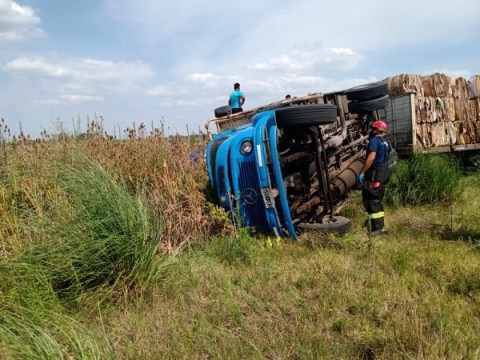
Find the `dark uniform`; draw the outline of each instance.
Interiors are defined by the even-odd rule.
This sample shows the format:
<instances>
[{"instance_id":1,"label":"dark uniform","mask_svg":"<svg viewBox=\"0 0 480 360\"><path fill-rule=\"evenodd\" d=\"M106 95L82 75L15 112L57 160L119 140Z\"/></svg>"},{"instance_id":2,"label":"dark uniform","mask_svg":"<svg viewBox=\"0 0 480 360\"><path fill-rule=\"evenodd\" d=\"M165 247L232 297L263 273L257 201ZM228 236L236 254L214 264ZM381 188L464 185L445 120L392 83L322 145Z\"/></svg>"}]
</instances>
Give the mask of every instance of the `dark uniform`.
<instances>
[{"instance_id":1,"label":"dark uniform","mask_svg":"<svg viewBox=\"0 0 480 360\"><path fill-rule=\"evenodd\" d=\"M365 173L365 177L363 182L362 195L363 204L368 214L368 225L371 232L376 232L383 231L384 227L384 212L383 201L385 190L385 186L388 182L392 172L388 165L389 155L391 149L388 141L382 136L374 136L369 141L367 155L372 152L376 153L375 159L372 165Z\"/></svg>"}]
</instances>

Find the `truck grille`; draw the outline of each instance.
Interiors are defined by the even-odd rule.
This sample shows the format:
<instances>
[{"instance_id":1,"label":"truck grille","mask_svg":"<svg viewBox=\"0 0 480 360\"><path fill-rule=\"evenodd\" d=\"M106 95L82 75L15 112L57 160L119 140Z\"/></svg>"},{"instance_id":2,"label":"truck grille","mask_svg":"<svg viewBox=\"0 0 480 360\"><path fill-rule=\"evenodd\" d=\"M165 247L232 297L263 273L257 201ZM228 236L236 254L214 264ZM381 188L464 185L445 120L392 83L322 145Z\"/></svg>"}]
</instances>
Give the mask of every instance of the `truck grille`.
<instances>
[{"instance_id":1,"label":"truck grille","mask_svg":"<svg viewBox=\"0 0 480 360\"><path fill-rule=\"evenodd\" d=\"M225 171L223 166L219 166L218 171L218 177L217 182L220 195L221 194L226 194L227 190L226 191L225 175Z\"/></svg>"},{"instance_id":2,"label":"truck grille","mask_svg":"<svg viewBox=\"0 0 480 360\"><path fill-rule=\"evenodd\" d=\"M219 148L224 141L228 139L228 137L224 137L219 139L214 140L211 146L210 150L211 168L213 172L213 178L214 176L213 182L216 182L215 176L216 160L216 155Z\"/></svg>"},{"instance_id":3,"label":"truck grille","mask_svg":"<svg viewBox=\"0 0 480 360\"><path fill-rule=\"evenodd\" d=\"M268 229L268 223L266 217L266 212L258 180L255 161L240 163L239 174L239 180L241 207L242 214L247 226L253 226L264 229Z\"/></svg>"}]
</instances>

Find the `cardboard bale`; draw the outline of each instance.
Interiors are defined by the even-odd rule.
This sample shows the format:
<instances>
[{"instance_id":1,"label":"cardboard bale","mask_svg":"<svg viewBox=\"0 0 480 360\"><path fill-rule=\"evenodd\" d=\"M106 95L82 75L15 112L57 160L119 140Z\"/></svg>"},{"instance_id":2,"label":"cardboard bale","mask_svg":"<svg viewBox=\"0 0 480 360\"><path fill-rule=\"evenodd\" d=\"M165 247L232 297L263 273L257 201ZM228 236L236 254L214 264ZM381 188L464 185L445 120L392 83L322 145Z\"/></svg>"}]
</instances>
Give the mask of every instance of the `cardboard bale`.
<instances>
[{"instance_id":1,"label":"cardboard bale","mask_svg":"<svg viewBox=\"0 0 480 360\"><path fill-rule=\"evenodd\" d=\"M451 97L446 97L445 99L444 97L445 111L445 117L444 121L453 121L455 118L455 102L453 98Z\"/></svg>"},{"instance_id":2,"label":"cardboard bale","mask_svg":"<svg viewBox=\"0 0 480 360\"><path fill-rule=\"evenodd\" d=\"M453 122L438 122L434 123L428 123L416 124L416 146L426 148L434 147L447 146L457 143L457 137L458 131L455 126Z\"/></svg>"},{"instance_id":3,"label":"cardboard bale","mask_svg":"<svg viewBox=\"0 0 480 360\"><path fill-rule=\"evenodd\" d=\"M471 77L469 81L470 97L472 98L476 98L480 97L480 75L475 75Z\"/></svg>"},{"instance_id":4,"label":"cardboard bale","mask_svg":"<svg viewBox=\"0 0 480 360\"><path fill-rule=\"evenodd\" d=\"M467 107L468 119L471 121L477 121L478 117L478 113L476 107L475 102L471 101L472 100L467 100Z\"/></svg>"},{"instance_id":5,"label":"cardboard bale","mask_svg":"<svg viewBox=\"0 0 480 360\"><path fill-rule=\"evenodd\" d=\"M424 96L423 92L423 88L420 75L411 74L403 74L387 78L386 80L388 87L388 94L391 96L396 96L403 95L409 93L414 93L422 97Z\"/></svg>"},{"instance_id":6,"label":"cardboard bale","mask_svg":"<svg viewBox=\"0 0 480 360\"><path fill-rule=\"evenodd\" d=\"M449 84L448 95L449 96L453 96L453 93L456 86L456 82L457 78L450 76L446 75L447 80Z\"/></svg>"},{"instance_id":7,"label":"cardboard bale","mask_svg":"<svg viewBox=\"0 0 480 360\"><path fill-rule=\"evenodd\" d=\"M469 99L470 97L470 87L469 82L465 79L461 77L455 80L455 83L452 88L453 96L455 98Z\"/></svg>"},{"instance_id":8,"label":"cardboard bale","mask_svg":"<svg viewBox=\"0 0 480 360\"><path fill-rule=\"evenodd\" d=\"M436 102L435 98L429 97L417 97L416 99L417 101L416 108L418 111L416 119L418 123L431 123L437 121Z\"/></svg>"},{"instance_id":9,"label":"cardboard bale","mask_svg":"<svg viewBox=\"0 0 480 360\"><path fill-rule=\"evenodd\" d=\"M421 79L424 91L424 96L437 97L444 97L452 95L452 78L444 74L436 73L435 74L427 76L422 77Z\"/></svg>"},{"instance_id":10,"label":"cardboard bale","mask_svg":"<svg viewBox=\"0 0 480 360\"><path fill-rule=\"evenodd\" d=\"M477 121L473 123L475 128L476 136L476 142L480 142L480 121Z\"/></svg>"},{"instance_id":11,"label":"cardboard bale","mask_svg":"<svg viewBox=\"0 0 480 360\"><path fill-rule=\"evenodd\" d=\"M468 120L466 123L466 126L469 137L469 143L472 144L477 142L477 131L475 123L477 123L476 122L472 120Z\"/></svg>"},{"instance_id":12,"label":"cardboard bale","mask_svg":"<svg viewBox=\"0 0 480 360\"><path fill-rule=\"evenodd\" d=\"M415 110L416 112L416 121L419 123L429 123L446 121L450 121L454 120L455 116L455 110L454 99L450 97L444 97L446 98L438 97L417 97L416 100Z\"/></svg>"},{"instance_id":13,"label":"cardboard bale","mask_svg":"<svg viewBox=\"0 0 480 360\"><path fill-rule=\"evenodd\" d=\"M480 98L476 98L471 100L473 102L475 110L475 121L480 121Z\"/></svg>"},{"instance_id":14,"label":"cardboard bale","mask_svg":"<svg viewBox=\"0 0 480 360\"><path fill-rule=\"evenodd\" d=\"M416 140L417 146L425 148L427 148L431 147L431 140L430 136L431 132L431 124L423 123L421 124L416 124Z\"/></svg>"},{"instance_id":15,"label":"cardboard bale","mask_svg":"<svg viewBox=\"0 0 480 360\"><path fill-rule=\"evenodd\" d=\"M454 124L454 122L450 121L449 122L445 122L445 128L449 138L449 144L455 145L457 142L456 143L457 137L457 130Z\"/></svg>"},{"instance_id":16,"label":"cardboard bale","mask_svg":"<svg viewBox=\"0 0 480 360\"><path fill-rule=\"evenodd\" d=\"M456 144L463 145L472 143L472 135L470 130L469 129L468 122L461 121L457 121L453 124L455 124L456 132Z\"/></svg>"},{"instance_id":17,"label":"cardboard bale","mask_svg":"<svg viewBox=\"0 0 480 360\"><path fill-rule=\"evenodd\" d=\"M449 145L450 143L450 139L448 135L448 123L446 122L440 122L432 124L431 132L432 146L436 147L438 146L442 146Z\"/></svg>"},{"instance_id":18,"label":"cardboard bale","mask_svg":"<svg viewBox=\"0 0 480 360\"><path fill-rule=\"evenodd\" d=\"M457 98L455 100L454 98L455 110L455 120L460 121L462 121L468 118L468 116L466 106L466 101L468 100Z\"/></svg>"},{"instance_id":19,"label":"cardboard bale","mask_svg":"<svg viewBox=\"0 0 480 360\"><path fill-rule=\"evenodd\" d=\"M416 97L416 103L415 107L416 113L416 122L419 123L427 123L432 121L429 117L431 114L430 108L430 104L426 98L420 97Z\"/></svg>"},{"instance_id":20,"label":"cardboard bale","mask_svg":"<svg viewBox=\"0 0 480 360\"><path fill-rule=\"evenodd\" d=\"M470 100L463 98L457 98L459 99L454 99L455 105L455 120L466 121L475 121L475 120L477 116L477 112L475 108L475 103Z\"/></svg>"},{"instance_id":21,"label":"cardboard bale","mask_svg":"<svg viewBox=\"0 0 480 360\"><path fill-rule=\"evenodd\" d=\"M436 98L432 98L435 102L435 107L434 111L435 111L434 117L438 122L450 121L453 119L452 114L452 98L450 97L438 97Z\"/></svg>"}]
</instances>

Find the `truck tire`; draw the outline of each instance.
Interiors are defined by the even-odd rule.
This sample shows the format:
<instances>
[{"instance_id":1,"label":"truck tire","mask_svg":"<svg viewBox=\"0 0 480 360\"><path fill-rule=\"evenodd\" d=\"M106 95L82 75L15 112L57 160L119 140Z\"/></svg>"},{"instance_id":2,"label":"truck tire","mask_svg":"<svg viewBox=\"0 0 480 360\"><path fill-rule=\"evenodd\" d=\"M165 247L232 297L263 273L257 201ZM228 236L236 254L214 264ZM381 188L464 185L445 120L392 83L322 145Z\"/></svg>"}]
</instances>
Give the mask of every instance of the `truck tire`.
<instances>
[{"instance_id":1,"label":"truck tire","mask_svg":"<svg viewBox=\"0 0 480 360\"><path fill-rule=\"evenodd\" d=\"M379 82L371 83L350 88L345 92L348 100L355 101L359 101L371 99L380 97L388 94L388 85L384 80Z\"/></svg>"},{"instance_id":2,"label":"truck tire","mask_svg":"<svg viewBox=\"0 0 480 360\"><path fill-rule=\"evenodd\" d=\"M330 124L335 122L337 118L337 109L335 105L327 104L313 104L311 105L291 106L278 109L275 111L277 126L283 127L307 125L309 126L324 125Z\"/></svg>"},{"instance_id":3,"label":"truck tire","mask_svg":"<svg viewBox=\"0 0 480 360\"><path fill-rule=\"evenodd\" d=\"M230 105L226 105L215 109L214 112L216 118L222 117L228 115L232 113L232 111Z\"/></svg>"},{"instance_id":4,"label":"truck tire","mask_svg":"<svg viewBox=\"0 0 480 360\"><path fill-rule=\"evenodd\" d=\"M303 231L312 231L326 233L331 233L344 234L348 232L351 227L351 220L347 218L340 216L332 216L328 222L323 224L319 223L301 223L296 226Z\"/></svg>"},{"instance_id":5,"label":"truck tire","mask_svg":"<svg viewBox=\"0 0 480 360\"><path fill-rule=\"evenodd\" d=\"M351 113L367 113L375 110L384 108L388 105L390 100L388 95L368 100L358 101L353 101L348 104L348 108Z\"/></svg>"}]
</instances>

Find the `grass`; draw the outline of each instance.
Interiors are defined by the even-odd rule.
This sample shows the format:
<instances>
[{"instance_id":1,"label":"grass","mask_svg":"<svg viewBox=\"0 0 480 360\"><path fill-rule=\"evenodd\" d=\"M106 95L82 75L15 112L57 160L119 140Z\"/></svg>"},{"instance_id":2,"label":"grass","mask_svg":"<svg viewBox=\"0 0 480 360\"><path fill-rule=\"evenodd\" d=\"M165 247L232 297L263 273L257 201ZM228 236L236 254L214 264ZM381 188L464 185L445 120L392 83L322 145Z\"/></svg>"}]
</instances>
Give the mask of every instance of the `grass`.
<instances>
[{"instance_id":1,"label":"grass","mask_svg":"<svg viewBox=\"0 0 480 360\"><path fill-rule=\"evenodd\" d=\"M371 240L362 228L364 214L359 192L353 192L343 212L355 220L353 231L345 236L304 234L298 242L282 241L266 238L251 238L241 233L236 245L231 245L231 239L216 239L179 256L165 279L154 292L149 302L135 305L120 317L111 317L108 330L112 337L121 339L121 333L135 332L135 337L118 342L115 352L119 358L227 358L232 359L255 358L332 358L398 359L409 358L477 358L480 353L480 342L476 333L480 322L479 251L480 225L477 208L480 198L477 191L480 174L459 177L459 187L466 190L455 197L449 206L422 205L387 209L386 222L391 234L384 238Z\"/></svg>"},{"instance_id":2,"label":"grass","mask_svg":"<svg viewBox=\"0 0 480 360\"><path fill-rule=\"evenodd\" d=\"M92 332L88 327L69 316L64 316L59 309L42 309L17 306L13 309L3 308L0 317L0 331L2 335L0 355L5 359L16 359L20 358L37 359L105 359L113 358L113 352L108 340L104 334Z\"/></svg>"},{"instance_id":3,"label":"grass","mask_svg":"<svg viewBox=\"0 0 480 360\"><path fill-rule=\"evenodd\" d=\"M386 194L386 201L395 206L415 205L424 204L434 204L440 202L449 203L457 196L462 193L461 180L462 174L460 164L457 159L450 155L430 155L420 154L414 156L407 160L402 160L397 164Z\"/></svg>"},{"instance_id":4,"label":"grass","mask_svg":"<svg viewBox=\"0 0 480 360\"><path fill-rule=\"evenodd\" d=\"M4 211L2 217L8 231L2 232L2 247L5 253L0 259L1 278L0 297L0 333L6 358L113 358L109 340L101 330L91 331L86 324L98 311L97 306L104 301L112 302L136 296L158 281L167 259L158 258L163 228L161 219L153 220L152 213L139 193L135 196L97 164L74 152L74 148L55 148L56 144L49 147L58 151L45 163L16 162L6 163L1 181ZM17 156L18 147L13 147L10 156ZM20 154L28 156L28 151ZM24 342L28 345L20 346Z\"/></svg>"},{"instance_id":5,"label":"grass","mask_svg":"<svg viewBox=\"0 0 480 360\"><path fill-rule=\"evenodd\" d=\"M292 358L475 358L480 348L477 331L479 324L478 302L480 295L478 287L479 255L475 248L462 242L450 242L406 232L377 242L371 248L361 236L348 235L354 239L332 238L326 246L318 244L313 248L310 240L303 238L297 243L285 242L272 248L257 244L250 264L238 262L233 265L210 254L209 244L203 252L182 255L160 287L155 291L151 302L112 320L109 328L117 339L119 332L136 333L117 345L116 354L120 358Z\"/></svg>"},{"instance_id":6,"label":"grass","mask_svg":"<svg viewBox=\"0 0 480 360\"><path fill-rule=\"evenodd\" d=\"M480 223L478 213L480 176L477 170L462 176L459 165L444 157L421 157L402 164L389 188L392 206L386 208L386 224L391 234L381 239L370 239L362 226L365 215L358 192L352 192L341 214L354 219L353 230L344 236L305 233L297 242L250 235L243 229L233 228L228 214L207 201L206 172L202 161L191 161L190 152L201 144L177 138L167 140L155 132L147 136L144 128L128 130L129 141L115 141L96 126L82 139L42 139L33 143L22 137L12 144L0 143L0 304L0 357L8 359L53 359L276 358L362 358L366 359L427 358L478 358L480 354L479 325L480 275Z\"/></svg>"}]
</instances>

